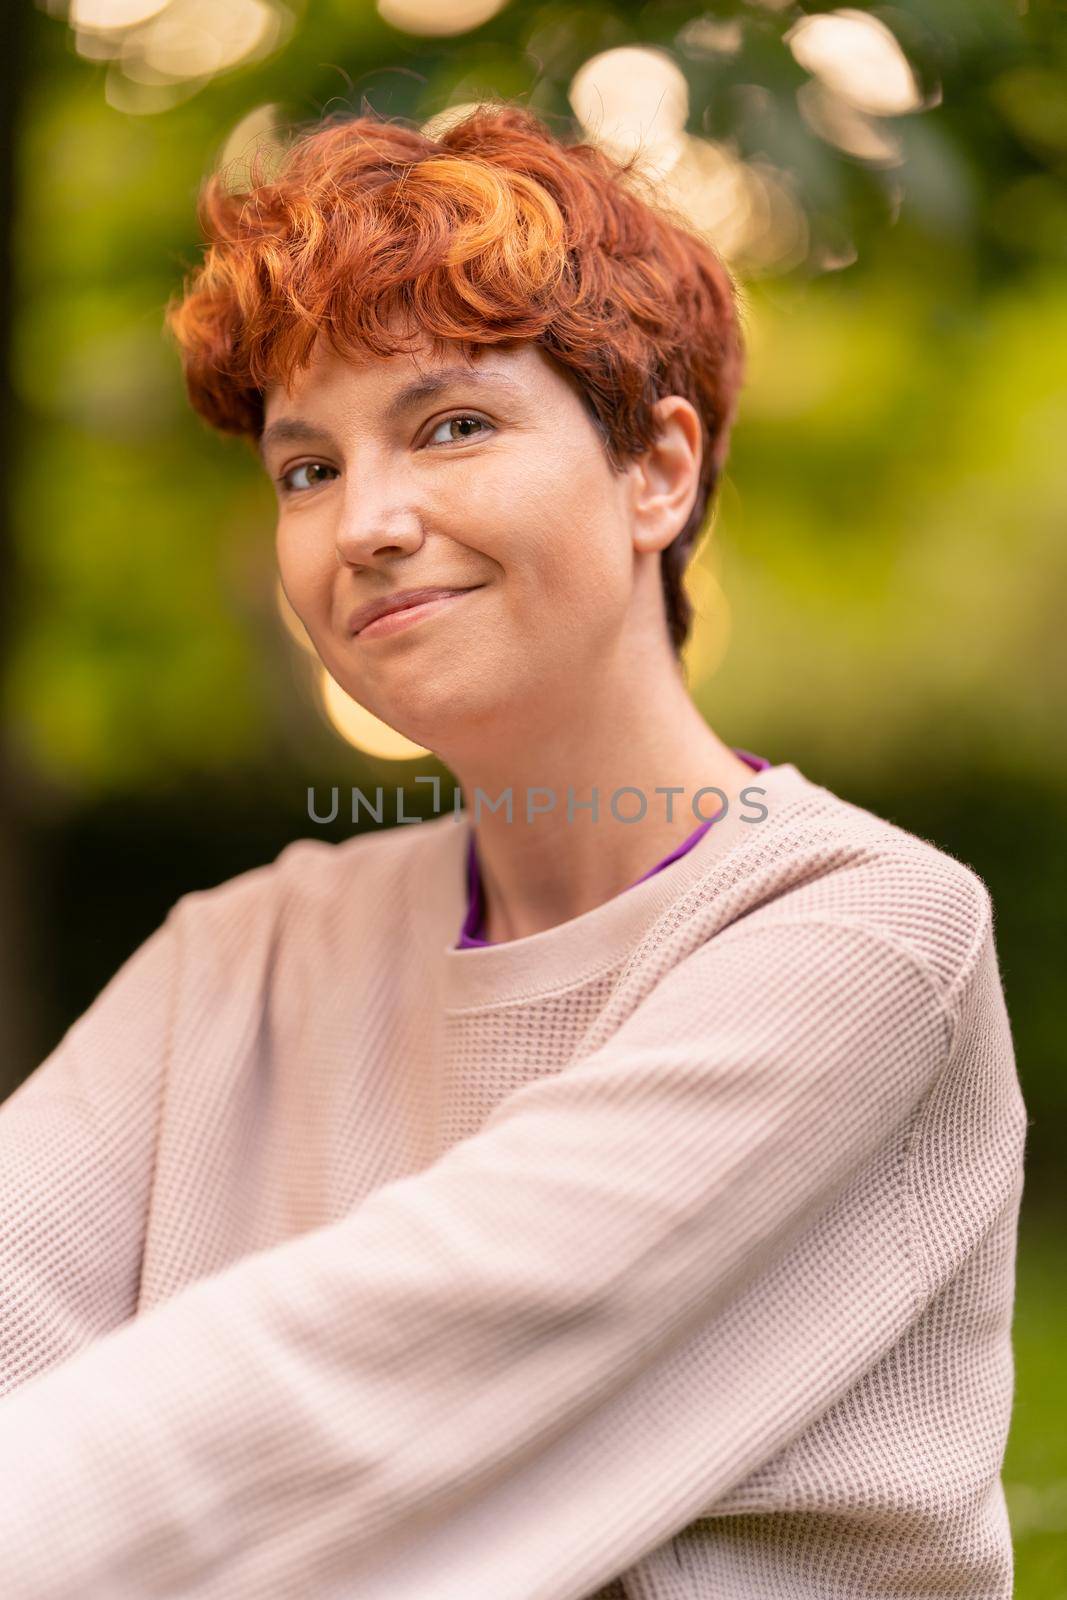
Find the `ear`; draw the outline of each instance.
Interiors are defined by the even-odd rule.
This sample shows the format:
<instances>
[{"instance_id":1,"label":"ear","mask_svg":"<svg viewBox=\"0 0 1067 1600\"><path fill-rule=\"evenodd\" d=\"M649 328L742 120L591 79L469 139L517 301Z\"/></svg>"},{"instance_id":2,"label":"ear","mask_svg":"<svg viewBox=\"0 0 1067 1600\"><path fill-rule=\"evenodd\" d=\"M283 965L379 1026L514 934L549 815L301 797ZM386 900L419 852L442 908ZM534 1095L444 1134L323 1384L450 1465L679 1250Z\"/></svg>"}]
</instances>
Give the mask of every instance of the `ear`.
<instances>
[{"instance_id":1,"label":"ear","mask_svg":"<svg viewBox=\"0 0 1067 1600\"><path fill-rule=\"evenodd\" d=\"M634 549L641 551L661 551L670 544L686 524L697 496L702 455L702 432L698 414L690 402L677 394L657 401L652 411L658 426L658 438L651 448L629 465Z\"/></svg>"}]
</instances>

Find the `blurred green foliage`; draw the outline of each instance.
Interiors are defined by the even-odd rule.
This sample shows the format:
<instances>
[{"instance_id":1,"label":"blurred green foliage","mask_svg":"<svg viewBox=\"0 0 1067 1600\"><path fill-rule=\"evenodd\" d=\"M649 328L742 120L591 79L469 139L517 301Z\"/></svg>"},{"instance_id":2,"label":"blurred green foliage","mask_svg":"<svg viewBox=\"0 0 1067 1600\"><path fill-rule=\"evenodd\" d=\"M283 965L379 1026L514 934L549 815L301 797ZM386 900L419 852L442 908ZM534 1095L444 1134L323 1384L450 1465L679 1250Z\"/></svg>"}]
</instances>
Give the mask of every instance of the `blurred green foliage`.
<instances>
[{"instance_id":1,"label":"blurred green foliage","mask_svg":"<svg viewBox=\"0 0 1067 1600\"><path fill-rule=\"evenodd\" d=\"M269 546L273 503L253 461L238 445L213 439L186 408L176 357L161 334L161 306L196 259L195 191L237 121L268 102L297 122L366 102L388 115L421 116L477 95L521 96L554 119L567 116L567 84L584 59L613 44L640 42L669 47L689 79L692 125L788 172L804 202L816 246L852 242L857 259L842 272L798 271L745 286L754 357L709 562L719 562L734 622L730 652L712 682L695 686L702 700L769 745L828 756L847 747L850 767L873 773L915 760L917 728L938 727L940 757L967 762L976 750L1004 775L1067 774L1062 740L1067 674L1057 603L1062 588L1067 490L1058 447L1067 430L1061 351L1067 326L1067 189L1067 35L1062 8L927 0L874 10L891 24L934 108L890 121L904 148L904 165L883 170L844 156L803 123L794 93L807 77L783 42L796 6L723 5L713 17L739 23L740 48L727 54L693 46L694 5L510 5L475 33L426 41L390 30L365 0L308 7L286 47L271 60L221 76L171 111L132 117L106 103L104 64L79 58L62 21L38 14L22 144L15 375L27 441L13 486L24 583L8 691L15 735L28 766L61 791L98 795L275 756L280 728L297 764L320 764L333 739L298 702L280 712L270 652L288 648L275 624Z\"/></svg>"},{"instance_id":2,"label":"blurred green foliage","mask_svg":"<svg viewBox=\"0 0 1067 1600\"><path fill-rule=\"evenodd\" d=\"M1002 1476L1013 1534L1016 1600L1064 1600L1067 1591L1067 1393L1062 1366L1063 1330L1067 1323L1067 1247L1058 1216L1024 1215L1017 1267L1017 1293L1013 1335L1016 1375L1015 1403Z\"/></svg>"}]
</instances>

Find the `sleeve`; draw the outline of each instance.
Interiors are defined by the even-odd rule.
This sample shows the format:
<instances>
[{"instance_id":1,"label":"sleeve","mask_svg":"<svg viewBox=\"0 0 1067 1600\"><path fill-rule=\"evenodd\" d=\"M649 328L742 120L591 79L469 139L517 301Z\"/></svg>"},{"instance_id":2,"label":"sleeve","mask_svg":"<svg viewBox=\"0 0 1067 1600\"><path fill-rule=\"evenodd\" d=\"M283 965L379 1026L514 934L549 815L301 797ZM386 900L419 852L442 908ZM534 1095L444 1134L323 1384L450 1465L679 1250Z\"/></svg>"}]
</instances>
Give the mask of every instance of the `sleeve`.
<instances>
[{"instance_id":1,"label":"sleeve","mask_svg":"<svg viewBox=\"0 0 1067 1600\"><path fill-rule=\"evenodd\" d=\"M46 1059L0 1104L0 1398L134 1316L158 1128L169 1008L175 957L171 915L124 963Z\"/></svg>"},{"instance_id":2,"label":"sleeve","mask_svg":"<svg viewBox=\"0 0 1067 1600\"><path fill-rule=\"evenodd\" d=\"M953 1030L943 994L914 955L862 926L813 919L763 922L754 914L696 950L665 975L608 1042L556 1075L535 1080L501 1102L482 1129L421 1172L381 1187L343 1219L236 1262L102 1340L10 1401L0 1429L0 1557L6 1600L306 1600L483 1600L578 1600L668 1539L808 1425L898 1339L917 1309L917 1290L893 1226L894 1198L860 1237L841 1229L820 1253L817 1219L913 1114L946 1063ZM789 1301L761 1299L761 1277L803 1237L814 1242L786 1275Z\"/></svg>"}]
</instances>

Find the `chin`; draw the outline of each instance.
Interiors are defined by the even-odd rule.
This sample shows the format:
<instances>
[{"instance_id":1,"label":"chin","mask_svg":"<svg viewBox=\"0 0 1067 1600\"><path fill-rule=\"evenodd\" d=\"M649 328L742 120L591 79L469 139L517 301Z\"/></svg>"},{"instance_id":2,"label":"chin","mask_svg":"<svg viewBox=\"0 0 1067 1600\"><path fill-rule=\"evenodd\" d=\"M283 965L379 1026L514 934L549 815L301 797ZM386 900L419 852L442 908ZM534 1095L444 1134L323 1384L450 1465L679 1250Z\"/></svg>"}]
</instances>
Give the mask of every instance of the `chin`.
<instances>
[{"instance_id":1,"label":"chin","mask_svg":"<svg viewBox=\"0 0 1067 1600\"><path fill-rule=\"evenodd\" d=\"M499 692L499 686L480 680L468 668L458 684L442 682L428 690L425 684L413 688L410 694L390 695L376 715L407 738L438 754L451 750L469 749L472 738L481 731L487 741L495 738L506 709L504 696Z\"/></svg>"}]
</instances>

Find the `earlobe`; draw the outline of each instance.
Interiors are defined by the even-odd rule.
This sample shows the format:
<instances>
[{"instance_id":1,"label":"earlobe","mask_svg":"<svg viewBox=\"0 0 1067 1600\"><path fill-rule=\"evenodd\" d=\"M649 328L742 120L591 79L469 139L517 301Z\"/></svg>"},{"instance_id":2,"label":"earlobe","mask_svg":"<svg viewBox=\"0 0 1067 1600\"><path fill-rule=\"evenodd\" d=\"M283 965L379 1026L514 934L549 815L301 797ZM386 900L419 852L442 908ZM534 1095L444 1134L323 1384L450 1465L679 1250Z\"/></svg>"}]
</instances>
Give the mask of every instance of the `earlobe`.
<instances>
[{"instance_id":1,"label":"earlobe","mask_svg":"<svg viewBox=\"0 0 1067 1600\"><path fill-rule=\"evenodd\" d=\"M670 531L670 525L660 520L653 526L648 524L635 526L632 543L635 550L641 553L661 553L673 542L685 521L679 523L676 531Z\"/></svg>"}]
</instances>

